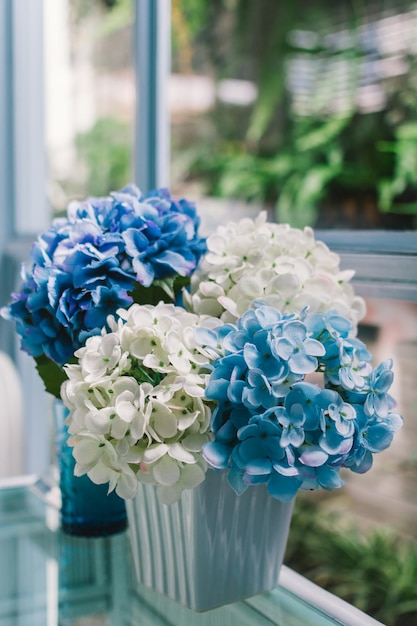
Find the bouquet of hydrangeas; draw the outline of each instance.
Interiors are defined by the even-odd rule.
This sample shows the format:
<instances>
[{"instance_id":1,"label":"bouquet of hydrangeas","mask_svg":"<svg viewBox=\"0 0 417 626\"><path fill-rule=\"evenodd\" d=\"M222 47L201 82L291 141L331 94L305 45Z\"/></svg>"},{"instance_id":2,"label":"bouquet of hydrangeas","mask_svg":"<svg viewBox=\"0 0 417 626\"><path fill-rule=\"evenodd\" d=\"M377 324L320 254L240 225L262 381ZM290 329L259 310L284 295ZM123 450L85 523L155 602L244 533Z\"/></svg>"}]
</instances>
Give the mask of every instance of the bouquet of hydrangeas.
<instances>
[{"instance_id":1,"label":"bouquet of hydrangeas","mask_svg":"<svg viewBox=\"0 0 417 626\"><path fill-rule=\"evenodd\" d=\"M99 335L87 338L86 343L75 352L76 362L65 366L68 379L62 386L62 399L70 411L68 422L77 474L87 473L94 482L106 483L125 499L135 496L138 482L156 484L159 498L167 504L176 501L184 490L203 482L207 469L226 470L231 487L239 494L252 485L265 484L271 496L283 501L291 500L299 489L334 488L342 486L341 467L361 473L371 469L373 454L388 448L403 419L393 411L395 403L389 392L393 377L391 360L373 369L368 349L356 336L356 326L364 311L363 299L356 297L349 282L353 273L340 271L339 258L322 243L315 241L312 229L297 230L283 225L269 224L262 215L255 221L247 219L220 227L207 241L208 250L191 276L191 291L183 291L187 310L171 304L134 305L117 311L118 319L110 317Z\"/></svg>"},{"instance_id":2,"label":"bouquet of hydrangeas","mask_svg":"<svg viewBox=\"0 0 417 626\"><path fill-rule=\"evenodd\" d=\"M61 366L72 359L75 351L84 344L88 337L99 334L109 315L134 303L156 303L160 300L174 301L182 287L187 284L205 248L205 240L198 235L199 222L194 205L185 200L173 201L166 189L156 190L144 196L133 184L104 198L89 198L83 202L71 202L64 217L55 219L49 229L39 236L31 251L32 267L23 270L23 284L19 292L12 295L12 303L1 311L3 316L15 321L17 331L21 337L21 348L36 359L38 369L48 391L59 397L60 384L66 378Z\"/></svg>"}]
</instances>

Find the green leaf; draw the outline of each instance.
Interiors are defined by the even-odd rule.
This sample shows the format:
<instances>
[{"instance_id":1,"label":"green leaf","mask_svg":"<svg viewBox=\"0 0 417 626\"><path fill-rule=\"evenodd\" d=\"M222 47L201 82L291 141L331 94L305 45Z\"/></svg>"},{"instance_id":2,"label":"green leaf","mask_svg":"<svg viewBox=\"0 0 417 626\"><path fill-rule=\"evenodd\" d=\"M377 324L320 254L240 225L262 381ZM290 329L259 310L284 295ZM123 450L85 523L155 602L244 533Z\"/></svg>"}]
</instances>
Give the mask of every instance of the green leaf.
<instances>
[{"instance_id":1,"label":"green leaf","mask_svg":"<svg viewBox=\"0 0 417 626\"><path fill-rule=\"evenodd\" d=\"M155 280L151 286L147 287L137 283L131 293L134 302L141 305L149 304L155 306L161 301L168 303L173 303L177 295L183 288L188 286L190 282L190 278L177 275L163 279Z\"/></svg>"},{"instance_id":2,"label":"green leaf","mask_svg":"<svg viewBox=\"0 0 417 626\"><path fill-rule=\"evenodd\" d=\"M397 127L396 131L396 135L399 139L409 141L417 141L417 123L409 122L408 123L404 123Z\"/></svg>"},{"instance_id":3,"label":"green leaf","mask_svg":"<svg viewBox=\"0 0 417 626\"><path fill-rule=\"evenodd\" d=\"M45 387L45 390L60 400L60 389L62 384L67 378L64 370L53 361L44 355L35 358L36 363L36 367Z\"/></svg>"},{"instance_id":4,"label":"green leaf","mask_svg":"<svg viewBox=\"0 0 417 626\"><path fill-rule=\"evenodd\" d=\"M247 138L249 142L255 142L259 141L264 133L265 133L279 102L281 101L284 87L284 72L280 72L276 67L274 74L268 72L270 80L263 85L254 108L249 128L247 134Z\"/></svg>"},{"instance_id":5,"label":"green leaf","mask_svg":"<svg viewBox=\"0 0 417 626\"><path fill-rule=\"evenodd\" d=\"M296 149L302 151L311 150L326 146L331 140L335 138L341 133L351 120L351 116L335 117L331 118L322 124L320 127L315 129L299 138L296 142Z\"/></svg>"}]
</instances>

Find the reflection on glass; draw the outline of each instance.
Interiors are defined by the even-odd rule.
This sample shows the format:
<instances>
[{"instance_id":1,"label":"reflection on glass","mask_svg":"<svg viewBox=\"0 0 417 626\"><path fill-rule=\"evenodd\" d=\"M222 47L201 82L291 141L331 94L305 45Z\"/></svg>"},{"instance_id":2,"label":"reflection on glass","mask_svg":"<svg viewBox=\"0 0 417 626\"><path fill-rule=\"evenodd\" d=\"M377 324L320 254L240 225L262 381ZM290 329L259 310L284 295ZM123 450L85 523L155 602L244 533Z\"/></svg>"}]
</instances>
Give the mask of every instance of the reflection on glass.
<instances>
[{"instance_id":1,"label":"reflection on glass","mask_svg":"<svg viewBox=\"0 0 417 626\"><path fill-rule=\"evenodd\" d=\"M172 176L176 189L199 196L218 196L266 206L272 216L297 226L308 224L324 228L376 228L407 229L416 227L417 205L417 75L415 70L417 62L417 3L411 1L359 2L296 1L289 3L271 2L267 0L173 0L173 57L171 82L172 158Z\"/></svg>"},{"instance_id":2,"label":"reflection on glass","mask_svg":"<svg viewBox=\"0 0 417 626\"><path fill-rule=\"evenodd\" d=\"M132 132L135 92L132 51L133 0L45 0L45 58L47 147L49 174L49 199L55 210L63 210L71 198L83 198L89 195L103 195L124 185L131 180L132 144Z\"/></svg>"}]
</instances>

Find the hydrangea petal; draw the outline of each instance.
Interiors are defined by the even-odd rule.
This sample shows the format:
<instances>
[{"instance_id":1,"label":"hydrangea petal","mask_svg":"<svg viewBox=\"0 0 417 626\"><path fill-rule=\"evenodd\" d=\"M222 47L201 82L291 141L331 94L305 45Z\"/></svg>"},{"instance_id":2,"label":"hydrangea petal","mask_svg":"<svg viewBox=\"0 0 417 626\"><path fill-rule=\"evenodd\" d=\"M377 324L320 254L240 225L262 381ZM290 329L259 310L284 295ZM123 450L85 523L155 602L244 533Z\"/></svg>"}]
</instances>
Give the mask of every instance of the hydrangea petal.
<instances>
[{"instance_id":1,"label":"hydrangea petal","mask_svg":"<svg viewBox=\"0 0 417 626\"><path fill-rule=\"evenodd\" d=\"M365 446L372 452L380 452L384 450L390 446L393 439L394 433L390 430L383 424L378 424L368 428L366 432L366 441Z\"/></svg>"},{"instance_id":2,"label":"hydrangea petal","mask_svg":"<svg viewBox=\"0 0 417 626\"><path fill-rule=\"evenodd\" d=\"M299 458L301 463L308 466L314 467L318 467L322 465L326 462L328 458L328 454L321 449L320 447L316 446L310 446L303 448Z\"/></svg>"},{"instance_id":3,"label":"hydrangea petal","mask_svg":"<svg viewBox=\"0 0 417 626\"><path fill-rule=\"evenodd\" d=\"M205 444L203 448L203 455L211 467L218 469L225 469L228 465L231 450L229 446L223 443L219 442L210 442Z\"/></svg>"},{"instance_id":4,"label":"hydrangea petal","mask_svg":"<svg viewBox=\"0 0 417 626\"><path fill-rule=\"evenodd\" d=\"M268 482L267 488L269 493L274 497L283 502L289 502L294 498L301 485L301 479L294 477L281 475L280 473L274 472Z\"/></svg>"},{"instance_id":5,"label":"hydrangea petal","mask_svg":"<svg viewBox=\"0 0 417 626\"><path fill-rule=\"evenodd\" d=\"M229 484L237 495L241 495L247 490L248 486L243 480L243 476L241 472L235 469L231 469L228 473L227 478Z\"/></svg>"},{"instance_id":6,"label":"hydrangea petal","mask_svg":"<svg viewBox=\"0 0 417 626\"><path fill-rule=\"evenodd\" d=\"M177 463L167 455L164 455L152 468L153 476L157 483L163 486L171 486L179 480L180 476L180 471Z\"/></svg>"}]
</instances>

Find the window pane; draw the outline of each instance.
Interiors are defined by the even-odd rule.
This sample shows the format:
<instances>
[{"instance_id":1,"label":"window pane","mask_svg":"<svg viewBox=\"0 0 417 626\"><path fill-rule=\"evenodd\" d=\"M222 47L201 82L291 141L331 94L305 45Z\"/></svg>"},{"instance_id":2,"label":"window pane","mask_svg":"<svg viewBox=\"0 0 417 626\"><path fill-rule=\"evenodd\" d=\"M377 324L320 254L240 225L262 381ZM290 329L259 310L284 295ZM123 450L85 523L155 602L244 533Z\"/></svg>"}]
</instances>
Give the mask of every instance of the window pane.
<instances>
[{"instance_id":1,"label":"window pane","mask_svg":"<svg viewBox=\"0 0 417 626\"><path fill-rule=\"evenodd\" d=\"M417 465L417 303L375 299L367 301L367 314L360 328L359 335L366 344L373 356L375 366L386 359L393 358L394 381L389 393L398 401L397 411L404 417L404 424L401 430L397 432L390 448L374 456L374 467L365 475L356 475L349 472L344 477L347 481L347 488L338 492L332 492L333 502L337 507L339 499L345 512L350 511L357 517L372 524L386 523L402 533L415 535L415 520Z\"/></svg>"},{"instance_id":2,"label":"window pane","mask_svg":"<svg viewBox=\"0 0 417 626\"><path fill-rule=\"evenodd\" d=\"M132 51L133 0L45 0L45 52L47 145L49 173L49 197L54 210L63 210L70 199L90 195L103 195L124 185L132 179L132 149L135 90Z\"/></svg>"},{"instance_id":3,"label":"window pane","mask_svg":"<svg viewBox=\"0 0 417 626\"><path fill-rule=\"evenodd\" d=\"M412 1L334 2L297 0L287 3L264 0L173 0L173 58L171 84L172 154L172 177L175 188L182 193L239 200L233 204L234 212L251 212L265 206L272 217L300 226L308 224L322 228L385 229L415 229L417 213L417 73L417 3Z\"/></svg>"}]
</instances>

